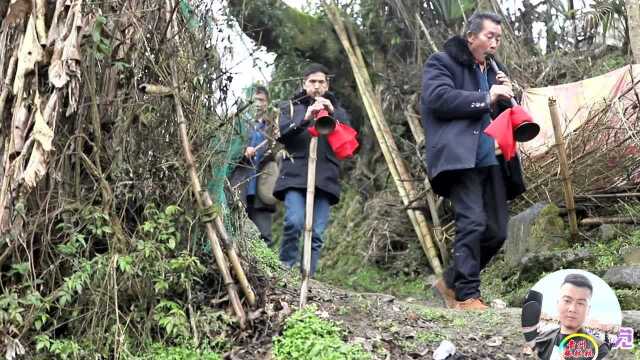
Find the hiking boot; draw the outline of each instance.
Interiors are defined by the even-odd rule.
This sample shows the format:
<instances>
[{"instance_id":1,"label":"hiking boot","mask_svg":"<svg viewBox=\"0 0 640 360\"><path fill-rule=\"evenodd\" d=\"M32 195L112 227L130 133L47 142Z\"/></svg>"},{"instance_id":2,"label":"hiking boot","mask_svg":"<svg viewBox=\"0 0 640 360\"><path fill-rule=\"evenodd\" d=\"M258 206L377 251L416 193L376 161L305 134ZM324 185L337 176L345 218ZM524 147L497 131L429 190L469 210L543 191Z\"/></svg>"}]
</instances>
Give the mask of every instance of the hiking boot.
<instances>
[{"instance_id":1,"label":"hiking boot","mask_svg":"<svg viewBox=\"0 0 640 360\"><path fill-rule=\"evenodd\" d=\"M462 310L474 310L483 311L488 309L489 308L481 299L477 298L471 298L464 301L456 301L456 304L455 309Z\"/></svg>"},{"instance_id":2,"label":"hiking boot","mask_svg":"<svg viewBox=\"0 0 640 360\"><path fill-rule=\"evenodd\" d=\"M456 304L455 294L453 290L447 286L443 278L439 278L432 284L432 288L437 295L442 299L444 303L447 308L451 309L455 308Z\"/></svg>"}]
</instances>

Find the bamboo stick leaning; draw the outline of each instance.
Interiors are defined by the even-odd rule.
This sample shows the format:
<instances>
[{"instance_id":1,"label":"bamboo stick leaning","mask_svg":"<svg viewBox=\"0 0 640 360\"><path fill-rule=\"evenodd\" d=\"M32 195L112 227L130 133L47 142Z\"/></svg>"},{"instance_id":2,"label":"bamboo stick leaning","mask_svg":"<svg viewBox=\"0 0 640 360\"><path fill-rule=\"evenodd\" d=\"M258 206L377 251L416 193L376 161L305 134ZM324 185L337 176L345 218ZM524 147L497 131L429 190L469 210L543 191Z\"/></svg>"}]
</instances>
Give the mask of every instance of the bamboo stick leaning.
<instances>
[{"instance_id":1,"label":"bamboo stick leaning","mask_svg":"<svg viewBox=\"0 0 640 360\"><path fill-rule=\"evenodd\" d=\"M328 15L349 58L357 85L378 141L399 193L405 206L409 206L417 194L413 185L410 174L405 164L400 157L400 153L393 139L389 128L384 119L379 99L374 93L372 84L363 58L354 36L349 35L336 7L325 2L324 4ZM428 224L423 214L412 209L407 209L407 213L416 231L418 238L432 269L437 274L442 273L442 267L436 251Z\"/></svg>"},{"instance_id":2,"label":"bamboo stick leaning","mask_svg":"<svg viewBox=\"0 0 640 360\"><path fill-rule=\"evenodd\" d=\"M206 234L211 244L212 251L226 287L231 305L239 321L241 328L246 328L246 314L239 298L236 285L232 277L221 246L220 241L228 241L226 249L237 276L248 298L253 294L240 263L233 245L230 241L226 232L220 232L219 226L222 221L218 215L213 218L207 217L204 222ZM191 149L183 108L180 100L178 75L175 57L170 60L172 91L179 129L180 138L187 169L190 176L192 190L196 200L198 208L204 213L213 209L213 203L207 191L203 190L198 176L193 155ZM173 0L168 0L166 4L167 33L177 46L179 39L173 11L169 10L178 4Z\"/></svg>"},{"instance_id":3,"label":"bamboo stick leaning","mask_svg":"<svg viewBox=\"0 0 640 360\"><path fill-rule=\"evenodd\" d=\"M226 287L232 307L240 323L241 328L246 328L246 316L238 295L236 286L234 282L225 259L216 230L212 222L208 221L204 223L207 236L211 244L212 251ZM198 176L187 133L186 121L178 94L174 92L174 98L177 117L183 151L187 169L191 179L191 186L199 208L203 210L207 208L204 198L208 198L211 201L206 191L202 189ZM175 63L173 60L171 64L174 88L177 88L177 80Z\"/></svg>"}]
</instances>

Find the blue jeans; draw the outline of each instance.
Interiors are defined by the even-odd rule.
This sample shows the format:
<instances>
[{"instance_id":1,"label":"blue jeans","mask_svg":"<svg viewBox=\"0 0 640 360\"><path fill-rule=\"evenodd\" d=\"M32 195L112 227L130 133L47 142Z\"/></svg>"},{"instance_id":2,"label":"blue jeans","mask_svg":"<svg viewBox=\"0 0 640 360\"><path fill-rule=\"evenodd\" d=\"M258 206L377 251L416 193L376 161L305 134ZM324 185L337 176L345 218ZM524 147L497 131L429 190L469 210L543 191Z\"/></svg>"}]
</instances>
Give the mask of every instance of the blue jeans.
<instances>
[{"instance_id":1,"label":"blue jeans","mask_svg":"<svg viewBox=\"0 0 640 360\"><path fill-rule=\"evenodd\" d=\"M286 267L293 268L299 260L302 264L302 256L299 251L300 235L304 232L305 216L306 191L298 190L288 190L285 195L284 203L285 207L285 213L283 233L283 237L280 248L280 259ZM323 242L322 236L328 222L330 211L330 204L327 196L316 191L314 202L312 236L310 276L313 276L316 270Z\"/></svg>"}]
</instances>

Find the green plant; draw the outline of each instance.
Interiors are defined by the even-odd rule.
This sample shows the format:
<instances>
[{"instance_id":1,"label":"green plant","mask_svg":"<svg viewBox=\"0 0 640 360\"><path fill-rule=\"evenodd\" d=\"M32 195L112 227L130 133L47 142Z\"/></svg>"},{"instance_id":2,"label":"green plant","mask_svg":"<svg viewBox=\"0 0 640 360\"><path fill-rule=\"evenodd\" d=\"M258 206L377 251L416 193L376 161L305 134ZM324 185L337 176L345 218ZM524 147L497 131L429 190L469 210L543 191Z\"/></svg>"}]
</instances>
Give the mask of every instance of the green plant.
<instances>
[{"instance_id":1,"label":"green plant","mask_svg":"<svg viewBox=\"0 0 640 360\"><path fill-rule=\"evenodd\" d=\"M91 31L91 37L93 44L93 55L97 60L101 60L105 58L110 56L113 50L110 42L107 38L103 37L103 31L107 22L107 18L103 16L96 16L94 25Z\"/></svg>"},{"instance_id":2,"label":"green plant","mask_svg":"<svg viewBox=\"0 0 640 360\"><path fill-rule=\"evenodd\" d=\"M209 350L186 348L188 347L166 347L161 344L153 344L149 353L136 357L136 360L220 360L223 358L218 354Z\"/></svg>"},{"instance_id":3,"label":"green plant","mask_svg":"<svg viewBox=\"0 0 640 360\"><path fill-rule=\"evenodd\" d=\"M79 359L87 355L85 351L83 351L81 346L75 341L67 339L63 339L59 340L53 339L46 335L38 335L35 337L36 343L36 352L45 352L49 354L54 355L56 359Z\"/></svg>"},{"instance_id":4,"label":"green plant","mask_svg":"<svg viewBox=\"0 0 640 360\"><path fill-rule=\"evenodd\" d=\"M342 339L344 332L333 322L321 319L315 314L316 306L309 306L294 313L286 322L282 336L278 336L274 340L273 353L275 358L281 360L295 359L300 360L362 360L371 358L359 346L346 344Z\"/></svg>"},{"instance_id":5,"label":"green plant","mask_svg":"<svg viewBox=\"0 0 640 360\"><path fill-rule=\"evenodd\" d=\"M162 300L155 308L154 320L157 321L161 328L163 328L168 336L172 338L186 338L189 336L188 321L186 314L182 306L172 301L166 300Z\"/></svg>"},{"instance_id":6,"label":"green plant","mask_svg":"<svg viewBox=\"0 0 640 360\"><path fill-rule=\"evenodd\" d=\"M429 344L434 344L439 342L445 339L444 335L440 333L429 331L421 331L416 334L416 340L420 341L421 342Z\"/></svg>"},{"instance_id":7,"label":"green plant","mask_svg":"<svg viewBox=\"0 0 640 360\"><path fill-rule=\"evenodd\" d=\"M418 314L426 320L428 321L441 322L446 322L451 321L451 316L447 312L436 309L426 308L419 311Z\"/></svg>"}]
</instances>

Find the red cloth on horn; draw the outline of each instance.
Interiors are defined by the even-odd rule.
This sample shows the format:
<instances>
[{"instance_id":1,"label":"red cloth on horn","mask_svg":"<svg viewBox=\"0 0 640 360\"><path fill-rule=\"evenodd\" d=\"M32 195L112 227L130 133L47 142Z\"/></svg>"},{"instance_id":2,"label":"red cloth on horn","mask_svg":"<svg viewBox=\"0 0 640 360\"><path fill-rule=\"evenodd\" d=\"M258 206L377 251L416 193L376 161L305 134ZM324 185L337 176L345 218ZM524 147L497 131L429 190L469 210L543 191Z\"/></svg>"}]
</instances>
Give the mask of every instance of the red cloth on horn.
<instances>
[{"instance_id":1,"label":"red cloth on horn","mask_svg":"<svg viewBox=\"0 0 640 360\"><path fill-rule=\"evenodd\" d=\"M318 131L316 130L315 126L311 126L307 128L307 129L309 133L312 137L318 137L319 135Z\"/></svg>"},{"instance_id":2,"label":"red cloth on horn","mask_svg":"<svg viewBox=\"0 0 640 360\"><path fill-rule=\"evenodd\" d=\"M501 113L484 131L488 135L494 138L501 150L505 160L509 160L515 156L517 150L515 137L514 136L514 131L521 123L533 121L532 117L520 106L516 105Z\"/></svg>"}]
</instances>

